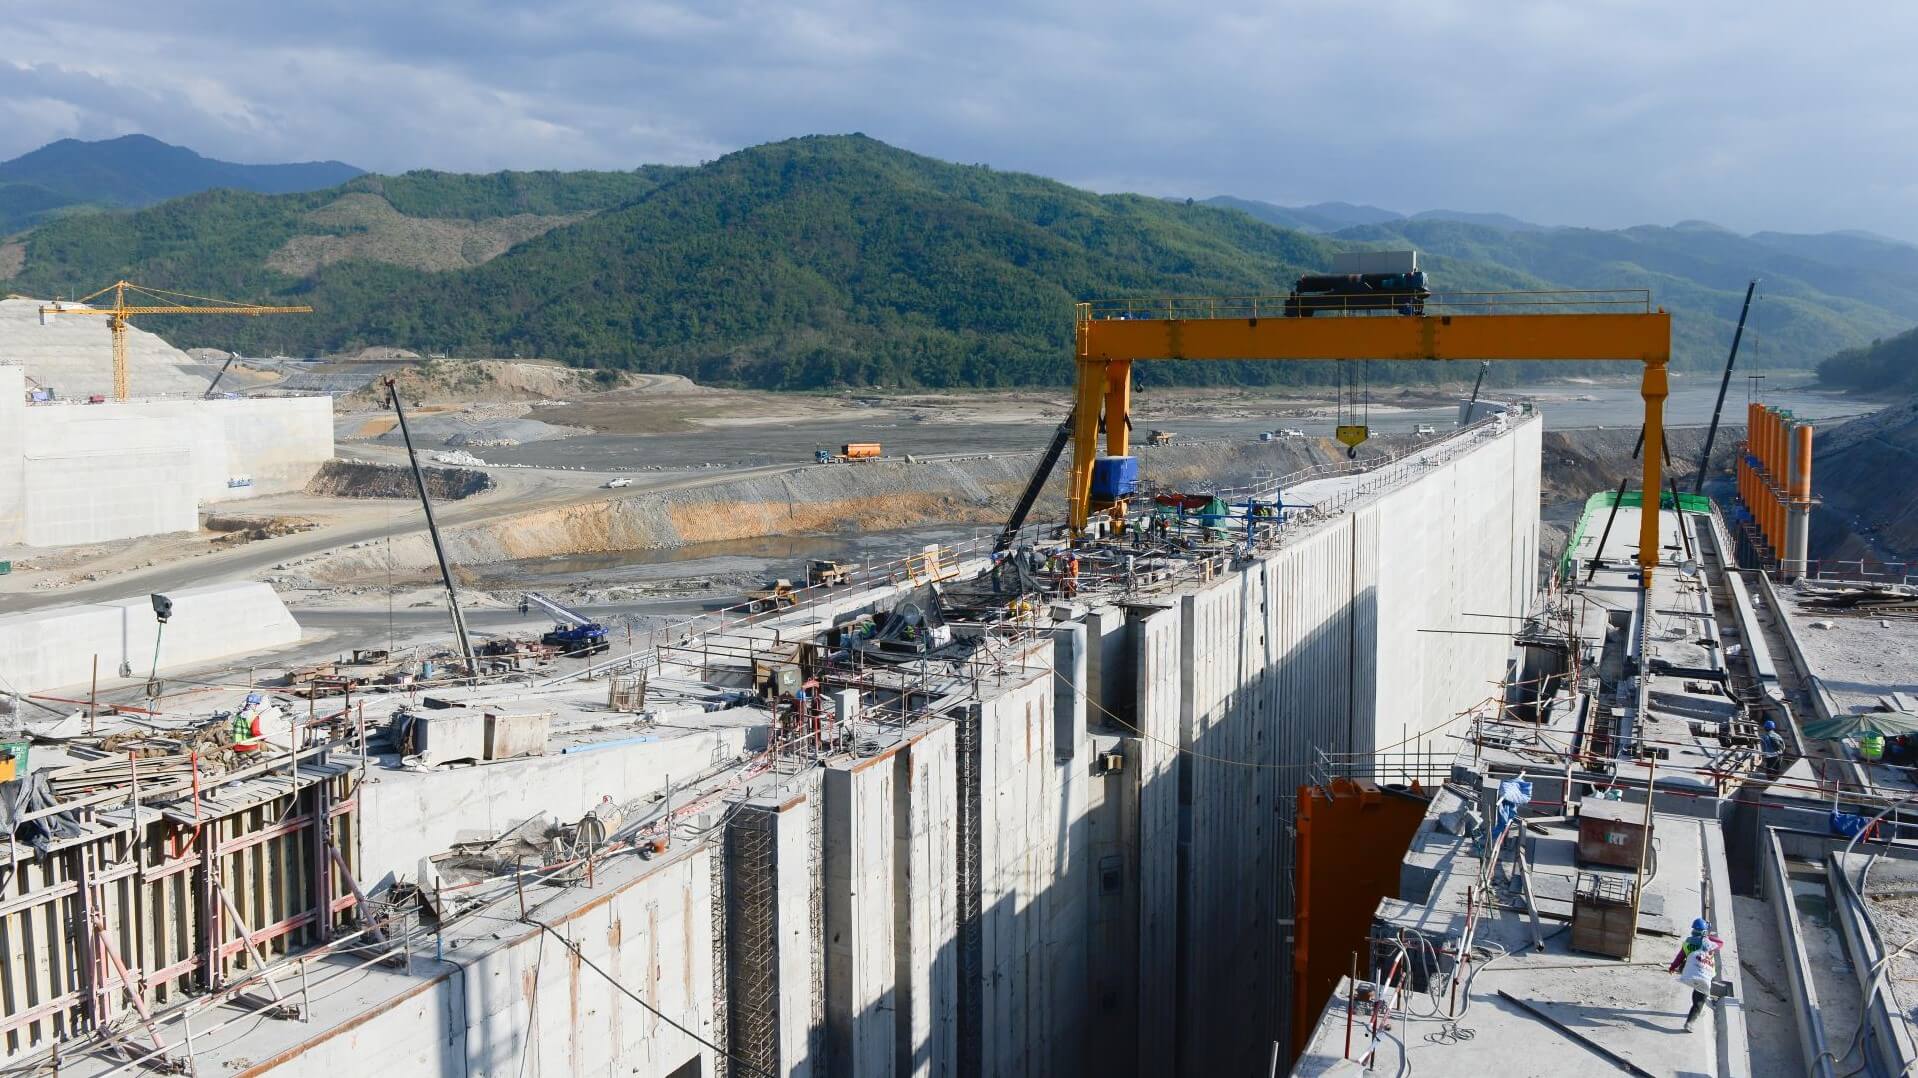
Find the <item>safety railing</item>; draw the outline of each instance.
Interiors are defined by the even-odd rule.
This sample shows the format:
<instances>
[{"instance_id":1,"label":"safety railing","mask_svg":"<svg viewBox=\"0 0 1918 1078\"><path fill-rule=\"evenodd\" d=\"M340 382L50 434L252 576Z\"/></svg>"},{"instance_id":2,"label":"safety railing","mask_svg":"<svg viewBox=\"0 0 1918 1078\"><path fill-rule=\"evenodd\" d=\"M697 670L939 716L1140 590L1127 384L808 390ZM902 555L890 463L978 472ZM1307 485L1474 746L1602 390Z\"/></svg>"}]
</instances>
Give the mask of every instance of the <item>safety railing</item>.
<instances>
[{"instance_id":1,"label":"safety railing","mask_svg":"<svg viewBox=\"0 0 1918 1078\"><path fill-rule=\"evenodd\" d=\"M1437 750L1401 750L1372 753L1329 753L1314 747L1314 760L1308 769L1313 784L1321 789L1329 789L1334 779L1363 780L1385 785L1414 783L1427 788L1439 786L1452 777L1454 764L1458 758L1458 749L1449 747Z\"/></svg>"},{"instance_id":2,"label":"safety railing","mask_svg":"<svg viewBox=\"0 0 1918 1078\"><path fill-rule=\"evenodd\" d=\"M1806 574L1808 578L1821 581L1918 585L1918 573L1913 573L1908 562L1889 562L1875 563L1860 559L1813 559L1808 561Z\"/></svg>"},{"instance_id":3,"label":"safety railing","mask_svg":"<svg viewBox=\"0 0 1918 1078\"><path fill-rule=\"evenodd\" d=\"M1293 317L1297 316L1400 317L1407 308L1426 315L1585 313L1652 313L1653 309L1650 289L1614 289L1405 293L1369 293L1346 296L1318 293L1232 297L1175 297L1099 300L1077 304L1078 321L1244 319Z\"/></svg>"}]
</instances>

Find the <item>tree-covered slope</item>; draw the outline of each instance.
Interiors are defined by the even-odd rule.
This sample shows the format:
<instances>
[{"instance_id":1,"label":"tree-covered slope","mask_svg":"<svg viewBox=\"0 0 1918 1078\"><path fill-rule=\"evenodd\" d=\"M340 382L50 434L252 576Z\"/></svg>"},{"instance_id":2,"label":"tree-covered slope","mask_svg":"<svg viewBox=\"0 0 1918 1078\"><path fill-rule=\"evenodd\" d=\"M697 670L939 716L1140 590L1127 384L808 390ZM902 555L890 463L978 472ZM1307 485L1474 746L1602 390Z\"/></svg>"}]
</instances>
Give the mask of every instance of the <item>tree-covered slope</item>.
<instances>
[{"instance_id":1,"label":"tree-covered slope","mask_svg":"<svg viewBox=\"0 0 1918 1078\"><path fill-rule=\"evenodd\" d=\"M1918 328L1885 338L1873 340L1867 345L1838 352L1825 359L1818 367L1819 380L1836 387L1872 392L1918 393Z\"/></svg>"},{"instance_id":2,"label":"tree-covered slope","mask_svg":"<svg viewBox=\"0 0 1918 1078\"><path fill-rule=\"evenodd\" d=\"M1864 272L1815 290L1816 261L1785 250L1700 231L1703 255L1676 240L1504 230L1446 220L1400 220L1322 237L1274 227L1236 209L1128 195L1099 195L1033 176L937 162L858 135L799 138L740 151L697 168L608 173L363 176L330 191L278 196L213 191L131 213L55 220L27 236L12 290L70 295L122 276L163 287L250 300L312 303L314 316L230 323L214 319L150 320L175 342L305 354L379 344L478 356L542 355L588 365L675 371L708 380L781 387L888 384L982 386L1067 381L1073 302L1092 298L1283 293L1299 273L1329 269L1333 252L1361 243L1419 247L1438 288L1457 290L1646 286L1677 316L1680 367L1719 363L1746 273L1797 266L1801 275L1774 292L1752 338L1756 359L1800 364L1903 325L1888 286ZM1143 380L1271 382L1325 377L1304 365L1154 364L1141 370ZM1375 376L1431 378L1440 370L1403 365ZM1763 251L1765 267L1737 265Z\"/></svg>"},{"instance_id":3,"label":"tree-covered slope","mask_svg":"<svg viewBox=\"0 0 1918 1078\"><path fill-rule=\"evenodd\" d=\"M1918 265L1904 270L1891 261L1868 266L1846 261L1823 262L1785 246L1738 235L1711 225L1647 226L1615 231L1573 228L1510 230L1445 220L1406 220L1341 231L1337 239L1412 247L1427 252L1502 265L1571 288L1650 288L1655 302L1674 312L1675 348L1683 364L1721 358L1733 332L1748 280L1761 277L1762 301L1755 306L1741 353L1741 365L1809 368L1834 351L1898 331L1918 319Z\"/></svg>"}]
</instances>

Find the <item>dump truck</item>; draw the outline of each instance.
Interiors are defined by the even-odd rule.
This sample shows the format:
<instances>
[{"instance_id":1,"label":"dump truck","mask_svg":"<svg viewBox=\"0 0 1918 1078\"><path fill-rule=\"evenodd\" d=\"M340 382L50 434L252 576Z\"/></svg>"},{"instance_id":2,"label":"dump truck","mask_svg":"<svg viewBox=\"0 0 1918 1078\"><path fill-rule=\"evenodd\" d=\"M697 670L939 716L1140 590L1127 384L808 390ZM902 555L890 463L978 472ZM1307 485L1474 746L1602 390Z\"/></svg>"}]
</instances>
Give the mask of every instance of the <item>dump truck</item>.
<instances>
[{"instance_id":1,"label":"dump truck","mask_svg":"<svg viewBox=\"0 0 1918 1078\"><path fill-rule=\"evenodd\" d=\"M838 587L850 582L850 572L841 566L836 560L814 559L808 563L808 586Z\"/></svg>"},{"instance_id":2,"label":"dump truck","mask_svg":"<svg viewBox=\"0 0 1918 1078\"><path fill-rule=\"evenodd\" d=\"M794 584L789 580L781 577L770 588L747 595L747 608L749 613L756 613L798 604Z\"/></svg>"},{"instance_id":3,"label":"dump truck","mask_svg":"<svg viewBox=\"0 0 1918 1078\"><path fill-rule=\"evenodd\" d=\"M815 449L815 459L816 463L843 463L862 460L875 460L881 458L882 448L880 443L843 443L837 453L827 449Z\"/></svg>"},{"instance_id":4,"label":"dump truck","mask_svg":"<svg viewBox=\"0 0 1918 1078\"><path fill-rule=\"evenodd\" d=\"M1147 442L1148 446L1161 446L1170 444L1174 436L1174 432L1163 430L1151 430L1148 435Z\"/></svg>"}]
</instances>

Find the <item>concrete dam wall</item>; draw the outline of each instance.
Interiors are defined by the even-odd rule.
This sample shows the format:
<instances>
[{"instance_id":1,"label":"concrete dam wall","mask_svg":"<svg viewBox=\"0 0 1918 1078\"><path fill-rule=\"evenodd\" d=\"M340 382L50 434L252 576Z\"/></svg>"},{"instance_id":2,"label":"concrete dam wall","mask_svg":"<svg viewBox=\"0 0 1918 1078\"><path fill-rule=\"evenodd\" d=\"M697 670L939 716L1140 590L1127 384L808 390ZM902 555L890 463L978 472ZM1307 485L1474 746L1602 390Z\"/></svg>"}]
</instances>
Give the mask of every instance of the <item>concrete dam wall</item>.
<instances>
[{"instance_id":1,"label":"concrete dam wall","mask_svg":"<svg viewBox=\"0 0 1918 1078\"><path fill-rule=\"evenodd\" d=\"M1229 542L1198 548L1175 579L1088 593L1006 624L1002 643L944 676L935 713L904 726L862 721L852 750L757 768L712 738L736 738L747 711L672 713L650 735L579 754L447 775L387 772L368 800L368 873L404 872L466 826L492 831L541 804L557 815L584 809L605 789L652 798L702 757L752 775L699 825L701 837L619 883L610 898L579 891L579 910L612 909L623 932L589 911L573 934L591 961L622 969L629 984L662 985L653 1003L726 1056L647 1016L594 976L554 977L564 991L532 992L538 936L511 928L502 951L465 967L463 985L487 973L485 1005L420 1010L407 995L355 1026L364 1045L409 1038L440 1045L439 1069L502 1074L532 1050L543 1064L664 1074L1129 1076L1262 1074L1291 1014L1293 818L1298 790L1320 758L1425 748L1451 755L1448 737L1507 669L1509 620L1529 609L1535 590L1540 427L1535 419L1468 434L1372 480L1339 510L1284 525L1276 542L1245 552ZM675 649L656 674L660 684L741 684L756 649L814 639L859 611L889 607L894 595L880 588L834 597L732 635ZM532 688L511 707L542 706Z\"/></svg>"},{"instance_id":2,"label":"concrete dam wall","mask_svg":"<svg viewBox=\"0 0 1918 1078\"><path fill-rule=\"evenodd\" d=\"M735 1009L727 1028L767 1032L734 1046L778 1073L850 1074L1131 1075L1262 1073L1290 1012L1294 795L1319 754L1363 754L1386 748L1449 751L1458 716L1494 694L1510 653L1506 637L1446 631L1483 627L1470 614L1520 616L1535 592L1540 425L1533 421L1479 443L1239 564L1222 563L1202 581L1120 604L1098 601L1055 610L1050 643L1020 657L1029 669L978 683L979 701L954 722L953 740L901 739L925 763L828 773L824 793L762 806L738 825L771 831L746 848L765 853L773 925L801 922L811 895L820 894L827 940L775 948L764 961L783 1001L771 1023ZM956 839L954 914L937 888L922 893L895 885L926 865L941 882ZM805 1037L807 986L824 964L824 1035ZM825 870L801 857L811 826L824 832ZM832 849L847 847L895 852L835 862ZM855 950L834 924L862 926Z\"/></svg>"}]
</instances>

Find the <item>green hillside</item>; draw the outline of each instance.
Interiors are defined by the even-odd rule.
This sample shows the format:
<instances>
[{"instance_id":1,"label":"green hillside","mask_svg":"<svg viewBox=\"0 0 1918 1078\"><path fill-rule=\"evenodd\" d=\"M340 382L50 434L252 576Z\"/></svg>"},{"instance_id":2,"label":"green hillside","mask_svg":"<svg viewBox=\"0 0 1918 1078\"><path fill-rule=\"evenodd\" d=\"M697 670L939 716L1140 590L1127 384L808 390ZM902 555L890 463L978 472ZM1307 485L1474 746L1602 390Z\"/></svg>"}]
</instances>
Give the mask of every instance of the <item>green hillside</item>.
<instances>
[{"instance_id":1,"label":"green hillside","mask_svg":"<svg viewBox=\"0 0 1918 1078\"><path fill-rule=\"evenodd\" d=\"M328 191L273 196L227 191L202 193L135 212L54 220L26 236L13 291L71 295L123 276L168 288L250 300L312 303L317 315L272 320L149 319L173 341L298 355L384 344L473 356L542 355L588 365L680 372L708 381L791 388L861 385L989 386L1067 381L1073 301L1101 297L1282 293L1300 272L1328 270L1333 252L1361 241L1420 248L1437 285L1448 290L1649 286L1677 318L1680 367L1719 363L1745 275L1765 269L1737 265L1747 248L1803 274L1774 291L1752 348L1756 361L1799 364L1907 325L1918 313L1872 273L1826 274L1806 255L1700 234L1710 257L1620 233L1512 232L1445 220L1398 220L1324 237L1273 227L1235 209L1127 195L1100 196L1034 176L942 163L858 135L799 138L740 151L698 168L607 173L363 176ZM1141 368L1142 381L1273 382L1327 377L1316 365L1158 364ZM1424 379L1455 373L1433 365L1376 365L1375 378Z\"/></svg>"},{"instance_id":2,"label":"green hillside","mask_svg":"<svg viewBox=\"0 0 1918 1078\"><path fill-rule=\"evenodd\" d=\"M1818 367L1819 379L1827 384L1846 389L1879 392L1918 393L1918 330L1911 330L1886 338L1873 340L1867 345L1838 352L1823 361Z\"/></svg>"},{"instance_id":3,"label":"green hillside","mask_svg":"<svg viewBox=\"0 0 1918 1078\"><path fill-rule=\"evenodd\" d=\"M1799 251L1826 237L1771 236L1773 241L1744 237L1712 225L1647 226L1615 231L1575 228L1511 230L1446 220L1405 220L1341 231L1337 239L1402 246L1463 259L1491 262L1570 287L1651 289L1656 302L1674 312L1674 345L1680 365L1721 361L1734 329L1748 280L1760 277L1763 300L1756 305L1741 350L1740 365L1808 368L1838 349L1856 346L1918 322L1918 256L1908 268L1888 258L1873 266L1842 259L1822 262Z\"/></svg>"}]
</instances>

